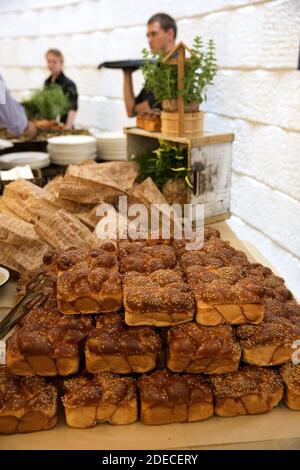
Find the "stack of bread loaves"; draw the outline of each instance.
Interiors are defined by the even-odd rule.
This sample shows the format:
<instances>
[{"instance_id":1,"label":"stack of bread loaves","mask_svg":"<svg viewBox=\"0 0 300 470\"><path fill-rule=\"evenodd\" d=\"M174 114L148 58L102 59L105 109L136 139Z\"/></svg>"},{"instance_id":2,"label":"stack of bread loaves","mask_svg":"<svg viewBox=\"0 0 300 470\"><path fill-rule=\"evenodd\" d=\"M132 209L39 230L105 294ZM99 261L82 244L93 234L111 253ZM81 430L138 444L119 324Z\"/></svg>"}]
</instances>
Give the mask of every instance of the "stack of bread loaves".
<instances>
[{"instance_id":1,"label":"stack of bread loaves","mask_svg":"<svg viewBox=\"0 0 300 470\"><path fill-rule=\"evenodd\" d=\"M64 407L67 425L85 429L105 420L112 424L131 424L139 418L145 424L161 424L199 421L214 416L233 416L268 412L283 399L288 407L300 411L300 367L291 362L295 341L300 338L300 308L281 279L268 268L250 262L245 254L221 239L218 230L206 227L204 247L190 252L184 240L120 240L117 245L108 241L99 246L48 252L44 257L44 264L35 272L24 272L19 279L18 296L24 295L29 281L38 273L43 272L46 278L43 304L29 312L7 340L7 365L0 373L0 432L5 433L33 431L52 427L56 424L57 390L45 377L63 377L60 401Z\"/></svg>"}]
</instances>

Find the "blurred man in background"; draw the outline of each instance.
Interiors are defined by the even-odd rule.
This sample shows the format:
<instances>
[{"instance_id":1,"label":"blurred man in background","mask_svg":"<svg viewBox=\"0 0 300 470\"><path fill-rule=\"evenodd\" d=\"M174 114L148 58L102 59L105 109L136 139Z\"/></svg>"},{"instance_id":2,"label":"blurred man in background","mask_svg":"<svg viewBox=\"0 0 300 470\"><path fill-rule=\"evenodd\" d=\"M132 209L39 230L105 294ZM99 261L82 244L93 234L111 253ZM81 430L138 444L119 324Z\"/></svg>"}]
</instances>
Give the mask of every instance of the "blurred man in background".
<instances>
[{"instance_id":1,"label":"blurred man in background","mask_svg":"<svg viewBox=\"0 0 300 470\"><path fill-rule=\"evenodd\" d=\"M170 16L164 13L159 13L152 16L147 23L147 35L149 47L153 53L162 52L164 56L171 51L175 46L175 41L177 33L177 28L175 20ZM132 73L137 69L126 69L124 72L124 97L127 114L129 117L133 117L139 114L142 114L149 111L155 107L160 107L160 103L157 103L153 94L143 88L137 97L134 96L132 80Z\"/></svg>"}]
</instances>

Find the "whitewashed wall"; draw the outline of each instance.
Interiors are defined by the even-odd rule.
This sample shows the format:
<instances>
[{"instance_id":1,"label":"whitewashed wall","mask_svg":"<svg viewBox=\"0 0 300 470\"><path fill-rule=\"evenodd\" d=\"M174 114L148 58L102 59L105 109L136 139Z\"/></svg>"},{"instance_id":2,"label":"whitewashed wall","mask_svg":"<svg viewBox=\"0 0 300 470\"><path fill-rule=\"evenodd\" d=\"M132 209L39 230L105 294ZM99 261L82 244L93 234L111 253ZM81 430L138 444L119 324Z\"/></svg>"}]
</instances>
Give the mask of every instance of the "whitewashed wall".
<instances>
[{"instance_id":1,"label":"whitewashed wall","mask_svg":"<svg viewBox=\"0 0 300 470\"><path fill-rule=\"evenodd\" d=\"M96 70L97 65L106 60L133 58L140 57L141 49L146 46L145 23L149 16L162 10L174 16L178 22L179 38L190 44L195 35L200 33L206 39L212 37L216 40L219 69L215 84L209 91L207 103L203 107L206 112L206 130L214 132L233 131L237 137L234 146L232 205L231 225L238 234L255 244L285 279L300 299L300 71L296 70L298 61L300 30L300 0L294 0L124 0L0 0L0 70L14 94L20 96L41 85L47 74L44 58L45 50L50 47L60 47L66 56L66 73L78 83L80 94L80 110L76 124L104 129L119 129L130 122L125 113L122 97L122 75L120 71ZM139 90L143 78L137 73L135 77L135 90Z\"/></svg>"}]
</instances>

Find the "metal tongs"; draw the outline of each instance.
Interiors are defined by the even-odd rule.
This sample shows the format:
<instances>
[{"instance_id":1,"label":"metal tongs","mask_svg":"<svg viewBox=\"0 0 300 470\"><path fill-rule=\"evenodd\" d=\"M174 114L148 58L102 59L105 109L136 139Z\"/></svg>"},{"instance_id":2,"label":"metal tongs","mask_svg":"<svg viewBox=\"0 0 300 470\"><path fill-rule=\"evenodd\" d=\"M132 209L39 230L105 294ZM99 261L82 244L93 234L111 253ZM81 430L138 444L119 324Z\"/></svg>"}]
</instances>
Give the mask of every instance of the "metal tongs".
<instances>
[{"instance_id":1,"label":"metal tongs","mask_svg":"<svg viewBox=\"0 0 300 470\"><path fill-rule=\"evenodd\" d=\"M37 306L40 306L45 299L45 295L43 291L43 288L47 279L47 275L44 273L39 273L36 277L29 282L26 288L27 292L16 304L0 323L0 339L4 338L9 332L18 322L22 320L29 310Z\"/></svg>"}]
</instances>

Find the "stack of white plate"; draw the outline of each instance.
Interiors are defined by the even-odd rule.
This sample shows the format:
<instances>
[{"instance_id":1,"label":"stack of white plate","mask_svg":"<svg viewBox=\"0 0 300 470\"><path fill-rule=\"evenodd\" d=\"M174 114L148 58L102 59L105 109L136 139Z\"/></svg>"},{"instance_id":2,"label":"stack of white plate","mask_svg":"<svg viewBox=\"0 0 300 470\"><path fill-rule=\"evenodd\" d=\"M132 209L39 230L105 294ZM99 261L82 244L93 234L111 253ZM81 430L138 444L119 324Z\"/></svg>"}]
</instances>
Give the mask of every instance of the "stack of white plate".
<instances>
[{"instance_id":1,"label":"stack of white plate","mask_svg":"<svg viewBox=\"0 0 300 470\"><path fill-rule=\"evenodd\" d=\"M31 169L39 169L44 168L50 165L50 161L48 153L29 151L25 152L19 152L9 153L5 154L0 157L0 165L2 170L8 170L13 168L17 166L22 166L29 165Z\"/></svg>"},{"instance_id":2,"label":"stack of white plate","mask_svg":"<svg viewBox=\"0 0 300 470\"><path fill-rule=\"evenodd\" d=\"M97 145L100 159L105 161L122 160L127 160L126 149L126 139L125 135L121 132L102 132L95 135L97 141Z\"/></svg>"},{"instance_id":3,"label":"stack of white plate","mask_svg":"<svg viewBox=\"0 0 300 470\"><path fill-rule=\"evenodd\" d=\"M95 160L97 156L96 140L93 136L79 135L71 135L67 136L63 136L53 137L48 139L48 151L52 162L58 165L66 166L65 165L81 163L85 160Z\"/></svg>"}]
</instances>

